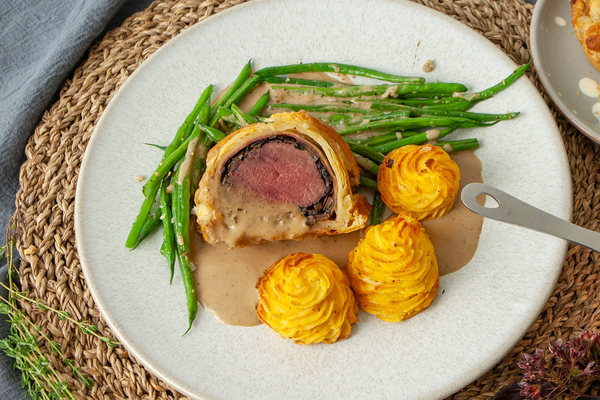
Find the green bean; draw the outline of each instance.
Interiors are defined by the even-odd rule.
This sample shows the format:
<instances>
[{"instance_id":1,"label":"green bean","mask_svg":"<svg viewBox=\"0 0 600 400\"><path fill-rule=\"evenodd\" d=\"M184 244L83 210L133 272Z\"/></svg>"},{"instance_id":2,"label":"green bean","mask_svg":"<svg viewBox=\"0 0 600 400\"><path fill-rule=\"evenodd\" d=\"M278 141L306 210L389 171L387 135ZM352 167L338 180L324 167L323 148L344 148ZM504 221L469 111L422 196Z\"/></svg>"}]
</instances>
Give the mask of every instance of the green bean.
<instances>
[{"instance_id":1,"label":"green bean","mask_svg":"<svg viewBox=\"0 0 600 400\"><path fill-rule=\"evenodd\" d=\"M458 111L442 111L427 109L422 109L418 108L411 111L411 116L441 116L456 117L467 118L474 121L484 122L488 122L504 120L508 120L512 119L520 114L519 112L508 113L504 114L494 114L478 113Z\"/></svg>"},{"instance_id":2,"label":"green bean","mask_svg":"<svg viewBox=\"0 0 600 400\"><path fill-rule=\"evenodd\" d=\"M160 207L163 215L162 219L163 225L163 242L160 251L162 255L166 258L170 271L170 283L172 283L174 272L176 254L174 230L172 220L171 199L171 195L167 190L170 183L169 178L164 178L161 184L160 193Z\"/></svg>"},{"instance_id":3,"label":"green bean","mask_svg":"<svg viewBox=\"0 0 600 400\"><path fill-rule=\"evenodd\" d=\"M196 122L199 124L207 124L210 116L211 107L209 103L207 102L203 108L202 108L200 114L199 112L198 118Z\"/></svg>"},{"instance_id":4,"label":"green bean","mask_svg":"<svg viewBox=\"0 0 600 400\"><path fill-rule=\"evenodd\" d=\"M272 90L284 90L301 93L310 93L318 95L333 97L380 96L392 89L392 97L406 93L414 93L441 92L448 93L463 92L467 90L466 86L456 83L435 83L414 83L389 85L353 86L322 88L324 87L295 86L273 85Z\"/></svg>"},{"instance_id":5,"label":"green bean","mask_svg":"<svg viewBox=\"0 0 600 400\"><path fill-rule=\"evenodd\" d=\"M236 118L241 122L242 122L246 125L257 123L258 121L255 117L248 114L242 111L237 105L233 104L232 103L231 108L231 109Z\"/></svg>"},{"instance_id":6,"label":"green bean","mask_svg":"<svg viewBox=\"0 0 600 400\"><path fill-rule=\"evenodd\" d=\"M326 122L336 129L341 129L358 122L361 119L357 119L355 116L347 114L332 114L332 115L320 117L318 118Z\"/></svg>"},{"instance_id":7,"label":"green bean","mask_svg":"<svg viewBox=\"0 0 600 400\"><path fill-rule=\"evenodd\" d=\"M246 81L250 77L251 71L251 59L242 69L231 86L216 103L212 106L211 113L211 118L215 115L219 109L221 107L227 103L228 101L238 90Z\"/></svg>"},{"instance_id":8,"label":"green bean","mask_svg":"<svg viewBox=\"0 0 600 400\"><path fill-rule=\"evenodd\" d=\"M188 311L188 328L182 336L184 336L188 333L191 328L196 316L197 312L197 302L196 297L193 277L191 268L191 264L188 255L177 252L177 256L179 263L184 285L186 295L186 299Z\"/></svg>"},{"instance_id":9,"label":"green bean","mask_svg":"<svg viewBox=\"0 0 600 400\"><path fill-rule=\"evenodd\" d=\"M351 126L338 130L338 133L343 136L360 131L393 127L399 130L408 129L442 126L453 126L457 123L471 121L465 118L429 116L427 117L405 118L401 118L390 120L382 120L360 125Z\"/></svg>"},{"instance_id":10,"label":"green bean","mask_svg":"<svg viewBox=\"0 0 600 400\"><path fill-rule=\"evenodd\" d=\"M364 146L357 143L353 140L349 139L344 139L349 146L353 153L355 153L367 158L381 165L385 157L372 147Z\"/></svg>"},{"instance_id":11,"label":"green bean","mask_svg":"<svg viewBox=\"0 0 600 400\"><path fill-rule=\"evenodd\" d=\"M369 113L369 110L359 108L343 106L335 105L302 105L283 103L273 104L269 105L269 109L276 109L280 108L287 109L294 111L300 111L300 110L317 112L328 113L326 112L356 113L365 114Z\"/></svg>"},{"instance_id":12,"label":"green bean","mask_svg":"<svg viewBox=\"0 0 600 400\"><path fill-rule=\"evenodd\" d=\"M155 201L159 186L155 185L145 197L139 212L126 240L126 248L134 249L140 241L140 234L147 217Z\"/></svg>"},{"instance_id":13,"label":"green bean","mask_svg":"<svg viewBox=\"0 0 600 400\"><path fill-rule=\"evenodd\" d=\"M469 101L460 97L449 97L451 98L437 99L405 99L401 98L383 99L373 101L370 108L374 110L391 111L402 107L403 106L409 106L416 107L437 105L459 103L469 103Z\"/></svg>"},{"instance_id":14,"label":"green bean","mask_svg":"<svg viewBox=\"0 0 600 400\"><path fill-rule=\"evenodd\" d=\"M392 141L379 145L373 146L374 149L382 153L382 154L386 154L395 149L408 145L419 145L424 144L432 140L436 140L444 137L456 130L458 126L439 131L439 133L426 131L413 136L397 140Z\"/></svg>"},{"instance_id":15,"label":"green bean","mask_svg":"<svg viewBox=\"0 0 600 400\"><path fill-rule=\"evenodd\" d=\"M179 165L173 178L174 186L172 200L172 207L174 219L174 229L177 253L181 273L186 294L188 313L189 326L184 335L190 330L197 312L197 302L195 294L195 287L188 255L190 248L189 231L190 209L190 164L185 162L188 157L193 157L194 142L191 142L185 157Z\"/></svg>"},{"instance_id":16,"label":"green bean","mask_svg":"<svg viewBox=\"0 0 600 400\"><path fill-rule=\"evenodd\" d=\"M471 100L473 101L456 102L445 104L431 105L427 105L422 107L423 110L430 110L453 111L464 111L468 110L480 101L478 100Z\"/></svg>"},{"instance_id":17,"label":"green bean","mask_svg":"<svg viewBox=\"0 0 600 400\"><path fill-rule=\"evenodd\" d=\"M465 150L475 149L479 148L479 144L477 138L469 139L451 141L443 141L437 142L436 146L442 147L446 152L453 152Z\"/></svg>"},{"instance_id":18,"label":"green bean","mask_svg":"<svg viewBox=\"0 0 600 400\"><path fill-rule=\"evenodd\" d=\"M238 129L242 127L247 125L246 123L237 117L231 110L231 114L225 115L222 117L222 121L223 121L235 126L231 128L233 130Z\"/></svg>"},{"instance_id":19,"label":"green bean","mask_svg":"<svg viewBox=\"0 0 600 400\"><path fill-rule=\"evenodd\" d=\"M167 147L168 146L161 146L157 144L149 143L143 143L149 146L151 146L159 149L163 151L163 152L166 151Z\"/></svg>"},{"instance_id":20,"label":"green bean","mask_svg":"<svg viewBox=\"0 0 600 400\"><path fill-rule=\"evenodd\" d=\"M185 120L185 123L192 124L197 118L203 107L207 104L209 104L213 91L213 84L209 84L202 93L192 112L188 116Z\"/></svg>"},{"instance_id":21,"label":"green bean","mask_svg":"<svg viewBox=\"0 0 600 400\"><path fill-rule=\"evenodd\" d=\"M372 122L373 121L396 118L404 116L402 113L408 111L410 112L410 117L433 116L441 116L466 118L474 121L487 122L505 120L509 120L519 115L520 113L493 114L468 112L462 111L453 111L439 110L428 108L420 108L404 106L399 106L403 108L393 112L386 113L372 114L363 116L363 119L367 119Z\"/></svg>"},{"instance_id":22,"label":"green bean","mask_svg":"<svg viewBox=\"0 0 600 400\"><path fill-rule=\"evenodd\" d=\"M288 77L281 77L270 76L266 77L262 77L262 81L271 84L295 84L307 86L326 87L331 87L335 85L335 82L315 80L304 79Z\"/></svg>"},{"instance_id":23,"label":"green bean","mask_svg":"<svg viewBox=\"0 0 600 400\"><path fill-rule=\"evenodd\" d=\"M235 104L239 104L260 82L260 77L256 76L252 76L246 80L242 85L231 97L224 105L225 108L230 107Z\"/></svg>"},{"instance_id":24,"label":"green bean","mask_svg":"<svg viewBox=\"0 0 600 400\"><path fill-rule=\"evenodd\" d=\"M234 113L231 109L220 107L219 108L216 113L211 120L209 126L213 128L216 126L219 120L225 117L230 116Z\"/></svg>"},{"instance_id":25,"label":"green bean","mask_svg":"<svg viewBox=\"0 0 600 400\"><path fill-rule=\"evenodd\" d=\"M426 79L419 77L412 77L400 76L384 73L373 69L360 67L346 64L334 63L309 63L307 64L295 64L283 66L267 67L256 72L255 74L263 77L306 72L333 72L365 77L392 82L424 82Z\"/></svg>"},{"instance_id":26,"label":"green bean","mask_svg":"<svg viewBox=\"0 0 600 400\"><path fill-rule=\"evenodd\" d=\"M370 178L366 176L361 174L360 177L360 181L363 186L367 187L376 191L378 190L378 186L377 181Z\"/></svg>"},{"instance_id":27,"label":"green bean","mask_svg":"<svg viewBox=\"0 0 600 400\"><path fill-rule=\"evenodd\" d=\"M372 226L380 224L384 204L381 198L380 191L375 191L374 195L372 208L370 218L370 225Z\"/></svg>"},{"instance_id":28,"label":"green bean","mask_svg":"<svg viewBox=\"0 0 600 400\"><path fill-rule=\"evenodd\" d=\"M209 85L202 93L192 112L186 117L185 121L178 130L173 140L165 150L161 161L158 168L165 163L166 159L170 156L172 152L176 151L180 146L194 130L194 122L201 113L204 106L209 103L213 88L213 85ZM143 186L142 190L144 194L149 193L148 186L156 184L152 178Z\"/></svg>"},{"instance_id":29,"label":"green bean","mask_svg":"<svg viewBox=\"0 0 600 400\"><path fill-rule=\"evenodd\" d=\"M187 149L189 143L200 135L200 127L195 126L190 136L168 157L164 159L143 187L143 193L147 198L154 190L155 196L157 191L155 190L160 184L162 180L184 155Z\"/></svg>"},{"instance_id":30,"label":"green bean","mask_svg":"<svg viewBox=\"0 0 600 400\"><path fill-rule=\"evenodd\" d=\"M531 59L528 63L523 65L519 67L505 79L499 83L487 89L476 94L476 98L479 100L484 100L489 98L508 87L521 76L522 76L529 67L533 60Z\"/></svg>"},{"instance_id":31,"label":"green bean","mask_svg":"<svg viewBox=\"0 0 600 400\"><path fill-rule=\"evenodd\" d=\"M268 91L260 97L254 105L248 112L248 114L252 116L256 116L260 114L263 110L270 100L270 91Z\"/></svg>"},{"instance_id":32,"label":"green bean","mask_svg":"<svg viewBox=\"0 0 600 400\"><path fill-rule=\"evenodd\" d=\"M212 128L208 126L204 125L200 126L214 142L217 143L224 139L227 135L221 131L215 128Z\"/></svg>"},{"instance_id":33,"label":"green bean","mask_svg":"<svg viewBox=\"0 0 600 400\"><path fill-rule=\"evenodd\" d=\"M206 167L206 156L212 144L211 138L207 135L205 130L202 130L202 135L198 139L198 144L195 150L195 158L193 168L191 172L191 187L190 191L191 195L191 203L193 203L193 196L198 188L201 179L205 171Z\"/></svg>"},{"instance_id":34,"label":"green bean","mask_svg":"<svg viewBox=\"0 0 600 400\"><path fill-rule=\"evenodd\" d=\"M379 167L379 165L369 159L362 156L356 153L353 153L355 159L358 165L365 171L367 171L376 176L378 175Z\"/></svg>"},{"instance_id":35,"label":"green bean","mask_svg":"<svg viewBox=\"0 0 600 400\"><path fill-rule=\"evenodd\" d=\"M453 95L434 93L419 93L415 94L411 93L407 93L400 96L403 98L407 99L411 99L415 98L419 99L423 98L436 99L451 98L452 96Z\"/></svg>"},{"instance_id":36,"label":"green bean","mask_svg":"<svg viewBox=\"0 0 600 400\"><path fill-rule=\"evenodd\" d=\"M364 121L373 122L383 120L387 120L392 119L409 117L411 109L406 108L403 110L398 110L388 113L384 113L370 114L362 116L361 120L356 122L363 125Z\"/></svg>"},{"instance_id":37,"label":"green bean","mask_svg":"<svg viewBox=\"0 0 600 400\"><path fill-rule=\"evenodd\" d=\"M147 216L143 224L139 234L137 242L132 249L132 250L136 248L152 231L154 231L160 222L160 220L162 213L160 209L157 209L155 212Z\"/></svg>"},{"instance_id":38,"label":"green bean","mask_svg":"<svg viewBox=\"0 0 600 400\"><path fill-rule=\"evenodd\" d=\"M408 137L413 136L418 134L418 132L412 131L406 131L404 132L397 132L374 136L365 140L360 141L360 144L369 146L373 147L393 140L397 140Z\"/></svg>"}]
</instances>

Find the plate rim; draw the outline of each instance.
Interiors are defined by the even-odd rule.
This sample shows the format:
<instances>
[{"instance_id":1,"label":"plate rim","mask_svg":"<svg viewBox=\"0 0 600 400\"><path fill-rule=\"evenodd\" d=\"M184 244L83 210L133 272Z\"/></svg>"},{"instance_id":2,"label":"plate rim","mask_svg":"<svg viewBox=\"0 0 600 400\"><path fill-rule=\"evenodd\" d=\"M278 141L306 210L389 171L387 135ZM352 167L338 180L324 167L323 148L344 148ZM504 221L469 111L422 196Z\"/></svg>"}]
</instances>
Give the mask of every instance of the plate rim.
<instances>
[{"instance_id":1,"label":"plate rim","mask_svg":"<svg viewBox=\"0 0 600 400\"><path fill-rule=\"evenodd\" d=\"M152 373L175 389L192 398L203 399L213 398L207 395L195 393L180 381L176 381L169 375L162 372L160 366L149 362L143 353L137 351L137 347L129 344L127 340L123 339L113 320L105 316L111 314L98 299L97 287L93 280L88 279L88 267L84 266L83 258L80 254L80 263L82 271L95 303L112 332L127 349L132 352L138 362ZM138 67L116 93L98 121L94 129L94 133L105 124L105 116L110 114L111 109L115 107L119 98L135 80L135 75L149 65L148 61L154 59L156 54L160 54L170 47L172 43L176 43L192 33L196 29L209 22L213 23L218 18L223 18L234 12L241 12L246 8L258 3L274 2L278 0L253 0L222 11L189 27L167 43L163 45ZM454 393L482 375L501 360L521 339L526 330L524 330L519 337L512 341L505 341L505 349L500 346L495 351L502 353L495 357L491 357L488 361L472 367L480 370L476 376L465 376L458 382L452 382L445 387L437 389L437 393L444 393L444 396ZM504 51L500 50L488 39L475 30L447 15L432 8L406 0L381 0L391 3L395 3L415 9L425 9L436 17L461 27L485 40L481 43L485 43L499 53L509 62L517 66ZM76 218L81 212L81 190L80 179L85 179L89 159L87 150L95 143L98 135L92 134L89 141L81 165L77 185L75 198L74 221L75 232L81 231L81 218ZM537 318L546 304L560 274L562 268L556 268L554 275L554 284L550 285L537 310L532 316L528 326ZM572 215L572 184L567 162L567 171L569 175L568 184L571 194L565 201L565 208L569 210L569 215ZM81 246L80 235L75 234L78 252L85 253L85 246ZM563 261L567 252L568 242L564 241L562 256ZM528 80L527 84L532 86L538 96L542 97L533 84ZM566 151L563 144L563 155L566 161ZM550 115L556 125L555 119Z\"/></svg>"}]
</instances>

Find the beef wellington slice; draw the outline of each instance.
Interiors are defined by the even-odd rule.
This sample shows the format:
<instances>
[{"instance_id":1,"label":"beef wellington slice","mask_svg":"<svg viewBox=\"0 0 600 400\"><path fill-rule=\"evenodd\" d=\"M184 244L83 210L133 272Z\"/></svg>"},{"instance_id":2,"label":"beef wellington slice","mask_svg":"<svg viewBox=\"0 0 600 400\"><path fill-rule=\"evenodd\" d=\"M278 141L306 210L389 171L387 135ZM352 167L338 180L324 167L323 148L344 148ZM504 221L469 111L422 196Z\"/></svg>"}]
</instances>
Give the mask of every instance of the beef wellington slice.
<instances>
[{"instance_id":1,"label":"beef wellington slice","mask_svg":"<svg viewBox=\"0 0 600 400\"><path fill-rule=\"evenodd\" d=\"M253 124L233 132L211 149L207 157L207 167L195 196L197 223L208 244L226 243L230 248L270 241L292 239L300 240L306 238L350 232L364 227L370 211L370 205L362 195L352 192L360 182L359 169L350 149L334 129L304 112L274 114L263 123Z\"/></svg>"}]
</instances>

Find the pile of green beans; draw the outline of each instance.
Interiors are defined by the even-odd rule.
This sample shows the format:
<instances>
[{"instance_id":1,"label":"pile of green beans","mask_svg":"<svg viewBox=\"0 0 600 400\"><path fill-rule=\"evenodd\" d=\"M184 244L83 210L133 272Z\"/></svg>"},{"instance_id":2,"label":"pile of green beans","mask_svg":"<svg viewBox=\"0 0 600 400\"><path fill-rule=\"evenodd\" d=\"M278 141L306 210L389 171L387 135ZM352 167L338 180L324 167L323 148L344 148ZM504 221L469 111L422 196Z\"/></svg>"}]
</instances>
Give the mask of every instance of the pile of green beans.
<instances>
[{"instance_id":1,"label":"pile of green beans","mask_svg":"<svg viewBox=\"0 0 600 400\"><path fill-rule=\"evenodd\" d=\"M349 146L362 170L361 185L374 191L371 224L379 224L384 206L376 182L379 167L387 153L404 145L432 143L449 151L456 151L479 148L478 139L438 141L458 129L490 126L515 117L520 113L494 114L476 113L467 111L476 104L493 96L511 84L527 70L531 62L518 68L509 76L498 84L478 93L463 94L468 88L462 84L441 82L425 83L425 78L401 76L352 65L333 63L308 63L264 68L253 73L250 59L244 66L231 86L216 100L211 103L213 85L208 85L168 146L152 145L164 151L161 161L142 189L144 200L126 241L126 247L133 250L163 221L163 240L160 251L167 261L172 282L177 259L185 289L188 313L188 326L184 335L190 330L197 314L197 302L189 254L190 249L189 226L193 196L206 167L206 156L210 148L238 128L262 121L273 111L285 110L296 111L303 110L333 126ZM334 72L389 82L376 85L352 85L319 80L295 78L288 75L302 72ZM328 104L270 104L271 92L280 90L331 98ZM271 85L247 112L238 105L260 84Z\"/></svg>"}]
</instances>

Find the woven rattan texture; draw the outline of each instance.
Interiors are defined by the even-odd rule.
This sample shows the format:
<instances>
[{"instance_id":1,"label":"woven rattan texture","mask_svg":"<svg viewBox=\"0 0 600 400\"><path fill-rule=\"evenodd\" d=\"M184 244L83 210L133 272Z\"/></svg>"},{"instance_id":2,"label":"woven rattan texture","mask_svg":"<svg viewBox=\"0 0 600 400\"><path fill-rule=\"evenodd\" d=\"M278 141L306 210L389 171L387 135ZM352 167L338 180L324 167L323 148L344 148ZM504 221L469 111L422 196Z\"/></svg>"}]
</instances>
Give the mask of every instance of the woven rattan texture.
<instances>
[{"instance_id":1,"label":"woven rattan texture","mask_svg":"<svg viewBox=\"0 0 600 400\"><path fill-rule=\"evenodd\" d=\"M220 11L244 2L246 0L156 1L146 11L134 15L92 47L87 58L61 90L59 99L44 116L26 148L27 159L20 172L21 189L17 196L14 220L18 229L17 247L22 257L20 272L23 290L31 297L41 299L52 307L64 309L79 319L92 321L107 337L111 334L94 303L82 274L75 245L73 216L75 190L80 165L86 146L103 111L118 89L138 66L162 45L188 27ZM522 339L499 364L455 395L455 399L488 398L506 383L520 379L516 362L520 352L530 352L537 347L544 348L551 339L568 337L582 329L597 328L599 319L600 287L598 280L598 254L579 246L571 246L557 285L544 310ZM26 303L22 307L48 337L61 343L68 357L73 359L97 383L90 389L72 378L66 367L46 348L46 354L56 369L64 374L77 398L110 399L171 399L182 397L147 371L121 347L111 348L99 340L81 333L70 323ZM527 47L532 8L521 0L418 0L418 2L451 16L473 28L504 50L519 65L528 59ZM598 179L600 148L581 134L560 115L545 96L558 123L568 154L574 189L574 222L587 228L598 229L599 198Z\"/></svg>"}]
</instances>

